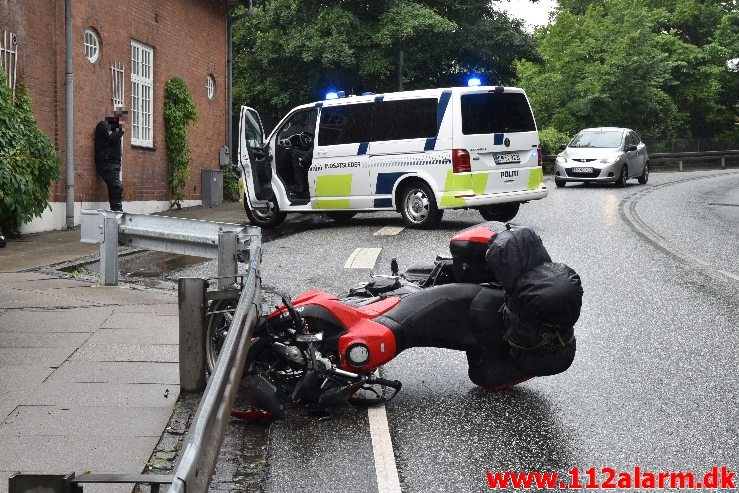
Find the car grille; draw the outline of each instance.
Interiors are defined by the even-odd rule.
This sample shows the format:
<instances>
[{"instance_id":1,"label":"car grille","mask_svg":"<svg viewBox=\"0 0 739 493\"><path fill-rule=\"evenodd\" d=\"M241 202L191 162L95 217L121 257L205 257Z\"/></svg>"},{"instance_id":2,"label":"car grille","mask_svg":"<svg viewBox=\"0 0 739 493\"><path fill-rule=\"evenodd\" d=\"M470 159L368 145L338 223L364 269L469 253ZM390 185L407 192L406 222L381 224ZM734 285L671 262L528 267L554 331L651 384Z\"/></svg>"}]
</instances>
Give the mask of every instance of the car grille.
<instances>
[{"instance_id":1,"label":"car grille","mask_svg":"<svg viewBox=\"0 0 739 493\"><path fill-rule=\"evenodd\" d=\"M597 160L595 159L588 159L581 158L577 159L572 159L572 161L581 162L592 162Z\"/></svg>"},{"instance_id":2,"label":"car grille","mask_svg":"<svg viewBox=\"0 0 739 493\"><path fill-rule=\"evenodd\" d=\"M566 171L568 177L587 178L595 178L599 176L601 170L594 167L592 173L586 173L576 172L572 171L572 168L567 168Z\"/></svg>"}]
</instances>

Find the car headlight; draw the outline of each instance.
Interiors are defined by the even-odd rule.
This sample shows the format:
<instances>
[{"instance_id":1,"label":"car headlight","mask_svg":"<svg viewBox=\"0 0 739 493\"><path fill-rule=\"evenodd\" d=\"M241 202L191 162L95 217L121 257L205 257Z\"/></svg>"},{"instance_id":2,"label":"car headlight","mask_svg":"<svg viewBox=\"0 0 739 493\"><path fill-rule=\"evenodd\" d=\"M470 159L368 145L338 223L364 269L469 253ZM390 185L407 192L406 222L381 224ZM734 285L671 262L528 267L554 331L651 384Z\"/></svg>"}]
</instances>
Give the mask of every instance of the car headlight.
<instances>
[{"instance_id":1,"label":"car headlight","mask_svg":"<svg viewBox=\"0 0 739 493\"><path fill-rule=\"evenodd\" d=\"M567 158L565 156L559 155L556 158L556 163L561 164L563 164L567 162Z\"/></svg>"},{"instance_id":2,"label":"car headlight","mask_svg":"<svg viewBox=\"0 0 739 493\"><path fill-rule=\"evenodd\" d=\"M609 156L605 157L600 160L600 163L608 165L611 165L617 163L621 157L621 155L619 154Z\"/></svg>"}]
</instances>

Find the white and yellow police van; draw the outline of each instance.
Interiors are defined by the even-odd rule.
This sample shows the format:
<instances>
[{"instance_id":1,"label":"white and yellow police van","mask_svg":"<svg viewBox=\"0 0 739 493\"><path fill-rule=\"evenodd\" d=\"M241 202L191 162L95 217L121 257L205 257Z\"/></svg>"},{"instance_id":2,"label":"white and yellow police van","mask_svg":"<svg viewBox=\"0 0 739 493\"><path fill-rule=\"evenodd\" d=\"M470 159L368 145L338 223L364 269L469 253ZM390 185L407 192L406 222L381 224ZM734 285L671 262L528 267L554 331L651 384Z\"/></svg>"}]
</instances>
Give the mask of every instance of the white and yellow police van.
<instances>
[{"instance_id":1,"label":"white and yellow police van","mask_svg":"<svg viewBox=\"0 0 739 493\"><path fill-rule=\"evenodd\" d=\"M279 123L265 141L259 115L248 106L241 109L238 158L241 169L240 192L251 224L267 228L279 225L289 213L323 213L337 221L348 220L358 212L398 211L408 227L426 229L437 227L445 209L471 208L479 210L485 220L508 221L516 215L521 203L546 197L547 193L543 180L538 132L529 102L522 88L479 86L447 88L332 98L294 108Z\"/></svg>"}]
</instances>

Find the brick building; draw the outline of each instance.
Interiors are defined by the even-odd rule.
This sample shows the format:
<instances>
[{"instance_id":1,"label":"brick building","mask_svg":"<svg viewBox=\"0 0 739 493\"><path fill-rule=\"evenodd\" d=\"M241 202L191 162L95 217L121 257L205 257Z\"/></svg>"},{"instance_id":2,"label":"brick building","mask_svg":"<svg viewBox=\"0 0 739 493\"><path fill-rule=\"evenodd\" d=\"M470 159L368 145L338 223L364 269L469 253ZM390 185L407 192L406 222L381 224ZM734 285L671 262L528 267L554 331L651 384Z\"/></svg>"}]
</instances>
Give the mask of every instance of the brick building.
<instances>
[{"instance_id":1,"label":"brick building","mask_svg":"<svg viewBox=\"0 0 739 493\"><path fill-rule=\"evenodd\" d=\"M80 209L108 208L106 186L96 173L94 159L94 130L97 123L112 112L115 102L124 103L130 112L123 144L122 177L124 189L124 211L145 213L165 210L170 207L169 176L164 134L163 95L166 82L175 75L181 77L189 87L198 112L198 121L188 127L192 152L191 177L186 189L185 205L195 205L201 201L201 169L219 169L219 150L228 141L227 14L233 0L73 0L71 4L73 115L74 223L79 225ZM65 0L0 0L0 43L5 44L5 65L14 55L18 80L28 88L38 124L50 137L62 155L61 180L54 184L50 199L52 210L23 227L24 232L63 229L67 222L67 190L66 59Z\"/></svg>"}]
</instances>

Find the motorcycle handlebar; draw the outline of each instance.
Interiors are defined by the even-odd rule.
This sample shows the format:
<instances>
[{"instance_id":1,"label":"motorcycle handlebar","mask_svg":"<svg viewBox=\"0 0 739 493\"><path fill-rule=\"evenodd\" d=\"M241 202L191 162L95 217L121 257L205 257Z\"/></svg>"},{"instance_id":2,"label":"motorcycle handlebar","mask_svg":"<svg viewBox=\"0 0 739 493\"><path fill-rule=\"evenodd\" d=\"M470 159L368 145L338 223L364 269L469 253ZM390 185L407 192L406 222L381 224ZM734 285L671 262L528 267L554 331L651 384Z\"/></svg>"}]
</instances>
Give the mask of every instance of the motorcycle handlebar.
<instances>
[{"instance_id":1,"label":"motorcycle handlebar","mask_svg":"<svg viewBox=\"0 0 739 493\"><path fill-rule=\"evenodd\" d=\"M368 382L370 383L377 384L386 386L390 387L399 391L402 387L402 383L397 380L389 380L381 378L374 378Z\"/></svg>"}]
</instances>

